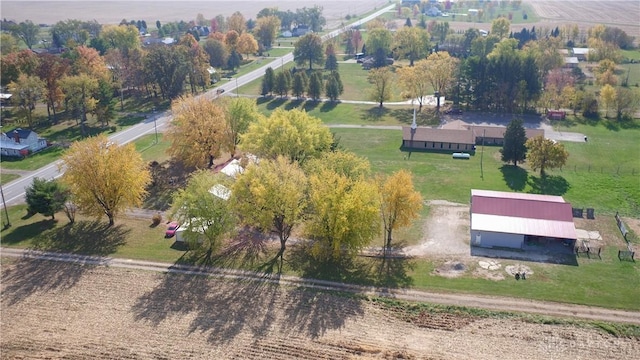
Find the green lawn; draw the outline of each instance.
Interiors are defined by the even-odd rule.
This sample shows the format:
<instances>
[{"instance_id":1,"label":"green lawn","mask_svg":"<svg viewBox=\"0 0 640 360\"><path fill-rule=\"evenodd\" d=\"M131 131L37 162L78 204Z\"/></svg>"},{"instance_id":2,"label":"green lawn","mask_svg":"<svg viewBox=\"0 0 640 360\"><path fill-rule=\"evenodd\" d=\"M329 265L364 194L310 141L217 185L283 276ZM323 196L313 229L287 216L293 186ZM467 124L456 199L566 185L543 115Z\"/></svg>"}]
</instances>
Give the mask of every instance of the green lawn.
<instances>
[{"instance_id":1,"label":"green lawn","mask_svg":"<svg viewBox=\"0 0 640 360\"><path fill-rule=\"evenodd\" d=\"M584 132L590 139L588 143L564 143L570 154L567 166L562 170L550 171L547 183L542 183L538 174L531 171L526 165L516 169L500 162L499 147L479 147L475 155L469 160L453 160L449 154L415 152L410 155L399 150L401 142L401 131L394 130L331 128L340 138L340 142L346 149L369 159L374 171L390 173L402 168L409 169L414 175L415 184L426 199L442 199L467 204L472 188L506 191L538 192L562 195L576 207L594 207L597 212L611 214L616 212L637 217L640 212L640 165L637 159L626 155L630 153L640 154L640 144L636 140L640 135L640 129L610 130L601 125L595 126L575 126L570 131ZM621 170L617 174L618 163ZM482 172L480 166L482 158Z\"/></svg>"},{"instance_id":2,"label":"green lawn","mask_svg":"<svg viewBox=\"0 0 640 360\"><path fill-rule=\"evenodd\" d=\"M11 158L2 158L2 162L0 163L0 167L8 169L27 170L34 170L58 160L64 149L60 147L49 147L49 148L29 156L23 159Z\"/></svg>"},{"instance_id":3,"label":"green lawn","mask_svg":"<svg viewBox=\"0 0 640 360\"><path fill-rule=\"evenodd\" d=\"M146 135L136 140L134 143L137 151L141 153L142 157L145 162L156 161L160 163L170 158L168 154L167 155L167 150L171 144L168 140L164 139L163 133L158 133L158 140L157 144L155 134Z\"/></svg>"},{"instance_id":4,"label":"green lawn","mask_svg":"<svg viewBox=\"0 0 640 360\"><path fill-rule=\"evenodd\" d=\"M6 184L20 177L20 175L14 174L2 173L0 170L0 184Z\"/></svg>"}]
</instances>

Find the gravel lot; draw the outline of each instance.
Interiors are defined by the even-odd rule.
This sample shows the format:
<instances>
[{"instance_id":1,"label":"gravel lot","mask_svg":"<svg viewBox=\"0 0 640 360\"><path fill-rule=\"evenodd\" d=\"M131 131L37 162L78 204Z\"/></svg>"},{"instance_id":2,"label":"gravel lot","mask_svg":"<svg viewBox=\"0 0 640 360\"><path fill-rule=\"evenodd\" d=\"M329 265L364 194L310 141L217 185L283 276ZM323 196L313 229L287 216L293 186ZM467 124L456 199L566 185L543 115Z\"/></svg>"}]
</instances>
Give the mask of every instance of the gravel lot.
<instances>
[{"instance_id":1,"label":"gravel lot","mask_svg":"<svg viewBox=\"0 0 640 360\"><path fill-rule=\"evenodd\" d=\"M480 319L443 314L423 314L414 322L403 321L391 311L367 301L288 287L183 275L167 275L144 271L22 260L16 263L3 264L1 304L2 308L0 348L2 359L117 359L418 359L472 359L480 354L487 359L588 359L632 358L640 352L640 340L617 338L595 330L565 326L532 324L514 320Z\"/></svg>"}]
</instances>

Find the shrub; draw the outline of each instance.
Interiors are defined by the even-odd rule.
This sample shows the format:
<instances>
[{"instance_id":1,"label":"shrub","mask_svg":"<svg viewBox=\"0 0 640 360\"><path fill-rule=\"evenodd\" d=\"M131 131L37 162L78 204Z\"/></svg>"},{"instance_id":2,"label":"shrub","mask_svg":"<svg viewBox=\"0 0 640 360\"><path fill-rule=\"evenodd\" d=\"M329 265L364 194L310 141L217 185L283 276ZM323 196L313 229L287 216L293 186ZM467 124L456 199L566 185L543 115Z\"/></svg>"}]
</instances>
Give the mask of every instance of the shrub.
<instances>
[{"instance_id":1,"label":"shrub","mask_svg":"<svg viewBox=\"0 0 640 360\"><path fill-rule=\"evenodd\" d=\"M162 215L159 213L157 213L153 215L152 220L152 225L155 226L159 225L162 221Z\"/></svg>"}]
</instances>

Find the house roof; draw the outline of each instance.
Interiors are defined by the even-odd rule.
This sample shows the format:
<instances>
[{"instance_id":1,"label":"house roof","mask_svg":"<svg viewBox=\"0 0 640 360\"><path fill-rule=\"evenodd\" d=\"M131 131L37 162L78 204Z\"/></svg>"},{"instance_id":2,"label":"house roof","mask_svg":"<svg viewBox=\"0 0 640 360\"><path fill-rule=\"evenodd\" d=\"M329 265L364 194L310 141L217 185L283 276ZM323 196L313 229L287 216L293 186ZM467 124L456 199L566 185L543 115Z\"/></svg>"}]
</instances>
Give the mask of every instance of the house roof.
<instances>
[{"instance_id":1,"label":"house roof","mask_svg":"<svg viewBox=\"0 0 640 360\"><path fill-rule=\"evenodd\" d=\"M425 127L418 127L413 135L410 127L403 127L403 140L426 141L452 143L466 144L475 145L475 139L472 131L468 130L440 129Z\"/></svg>"},{"instance_id":2,"label":"house roof","mask_svg":"<svg viewBox=\"0 0 640 360\"><path fill-rule=\"evenodd\" d=\"M11 139L15 139L14 138L16 132L21 139L25 139L29 137L33 131L26 129L17 128L5 134Z\"/></svg>"},{"instance_id":3,"label":"house roof","mask_svg":"<svg viewBox=\"0 0 640 360\"><path fill-rule=\"evenodd\" d=\"M564 201L563 197L545 195L514 193L480 190L471 190L471 229L474 230L542 236L546 237L576 239L575 227L573 221L571 204Z\"/></svg>"},{"instance_id":4,"label":"house roof","mask_svg":"<svg viewBox=\"0 0 640 360\"><path fill-rule=\"evenodd\" d=\"M578 58L574 56L572 57L564 57L564 63L567 64L578 64L579 62Z\"/></svg>"},{"instance_id":5,"label":"house roof","mask_svg":"<svg viewBox=\"0 0 640 360\"><path fill-rule=\"evenodd\" d=\"M244 168L240 165L240 161L236 159L234 159L222 168L220 171L226 175L234 178L236 177L243 172Z\"/></svg>"},{"instance_id":6,"label":"house roof","mask_svg":"<svg viewBox=\"0 0 640 360\"><path fill-rule=\"evenodd\" d=\"M574 55L587 55L589 52L589 48L573 48L572 51Z\"/></svg>"},{"instance_id":7,"label":"house roof","mask_svg":"<svg viewBox=\"0 0 640 360\"><path fill-rule=\"evenodd\" d=\"M403 140L444 142L466 144L476 144L475 137L496 138L503 138L507 127L497 126L483 126L467 125L463 123L454 123L449 126L441 128L418 127L412 139L411 127L403 127ZM540 135L544 136L544 130L540 129L525 129L526 138L532 138Z\"/></svg>"}]
</instances>

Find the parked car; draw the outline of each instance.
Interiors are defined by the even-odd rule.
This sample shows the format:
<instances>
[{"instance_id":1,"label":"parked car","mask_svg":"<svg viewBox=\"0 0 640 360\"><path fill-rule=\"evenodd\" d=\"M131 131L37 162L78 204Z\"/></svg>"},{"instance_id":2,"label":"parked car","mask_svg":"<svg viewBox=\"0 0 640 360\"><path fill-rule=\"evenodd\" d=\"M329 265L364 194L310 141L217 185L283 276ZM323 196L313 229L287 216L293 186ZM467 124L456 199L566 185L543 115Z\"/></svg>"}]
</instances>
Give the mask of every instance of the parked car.
<instances>
[{"instance_id":1,"label":"parked car","mask_svg":"<svg viewBox=\"0 0 640 360\"><path fill-rule=\"evenodd\" d=\"M173 237L176 233L176 232L180 225L178 222L170 222L167 227L167 229L165 233L165 237L168 238L169 238Z\"/></svg>"}]
</instances>

